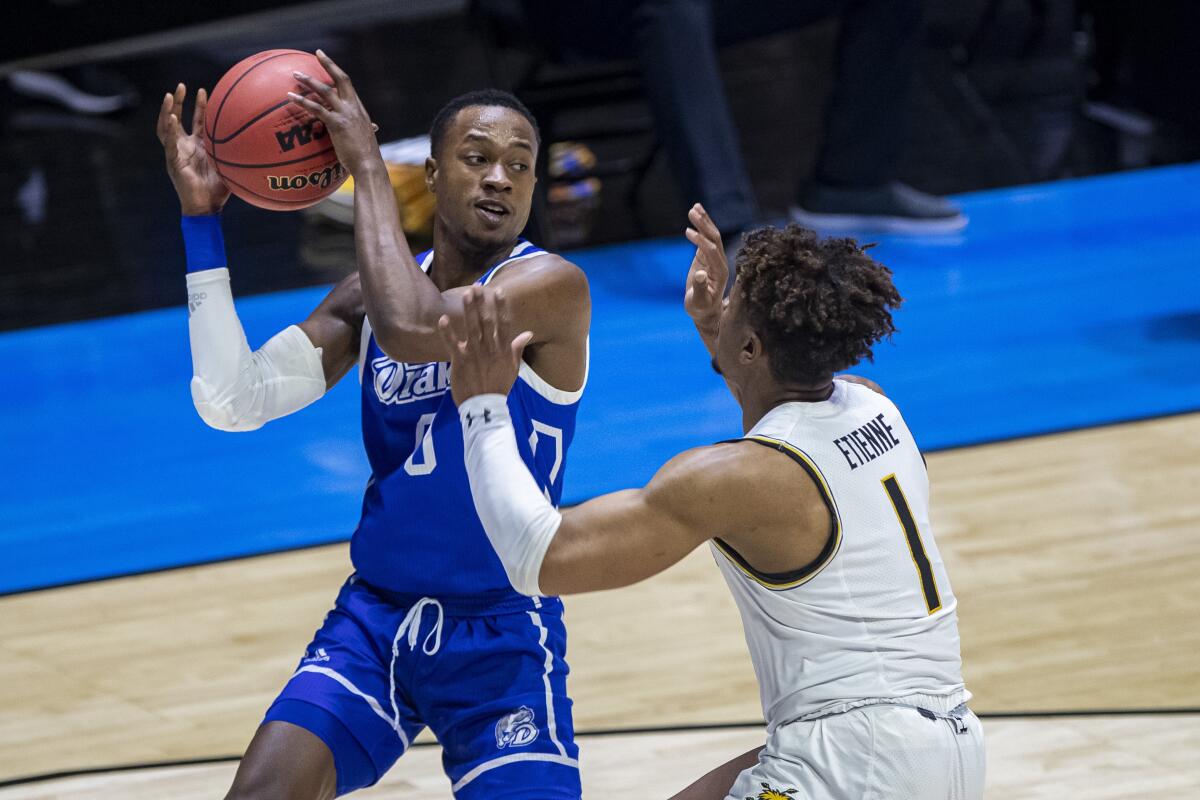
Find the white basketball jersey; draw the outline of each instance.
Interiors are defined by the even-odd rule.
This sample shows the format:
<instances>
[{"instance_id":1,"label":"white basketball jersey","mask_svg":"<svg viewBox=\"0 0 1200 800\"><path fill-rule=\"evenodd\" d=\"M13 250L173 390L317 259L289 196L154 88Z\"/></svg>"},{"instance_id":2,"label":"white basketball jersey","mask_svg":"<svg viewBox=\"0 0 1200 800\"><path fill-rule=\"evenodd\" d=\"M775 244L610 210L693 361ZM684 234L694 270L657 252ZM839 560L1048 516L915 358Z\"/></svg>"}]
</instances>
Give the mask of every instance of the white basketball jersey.
<instances>
[{"instance_id":1,"label":"white basketball jersey","mask_svg":"<svg viewBox=\"0 0 1200 800\"><path fill-rule=\"evenodd\" d=\"M824 402L782 404L771 411L744 437L788 454L796 463L796 481L815 480L834 520L828 545L815 561L792 574L770 575L757 572L720 538L712 542L713 552L739 607L769 729L790 721L824 715L875 702L928 704L927 697L948 709L970 698L963 685L955 598L933 537L928 514L928 477L922 457L894 403L858 384L835 380L833 395Z\"/></svg>"}]
</instances>

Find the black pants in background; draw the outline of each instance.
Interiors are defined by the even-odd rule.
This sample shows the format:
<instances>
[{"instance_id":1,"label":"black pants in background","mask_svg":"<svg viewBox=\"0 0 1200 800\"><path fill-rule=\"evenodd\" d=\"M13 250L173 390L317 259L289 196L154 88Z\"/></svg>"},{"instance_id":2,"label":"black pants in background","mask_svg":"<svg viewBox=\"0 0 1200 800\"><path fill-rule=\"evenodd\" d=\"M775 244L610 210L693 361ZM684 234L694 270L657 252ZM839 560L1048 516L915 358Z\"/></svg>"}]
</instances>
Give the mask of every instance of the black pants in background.
<instances>
[{"instance_id":1,"label":"black pants in background","mask_svg":"<svg viewBox=\"0 0 1200 800\"><path fill-rule=\"evenodd\" d=\"M824 136L814 176L819 182L840 186L873 186L896 179L904 137L902 132L920 30L920 0L574 0L525 0L525 12L536 20L535 27L554 36L564 49L600 57L636 57L642 70L659 137L668 151L673 173L686 202L702 201L722 230L738 230L761 217L746 172L717 61L718 47L808 25L834 15L840 19L833 86L826 113Z\"/></svg>"}]
</instances>

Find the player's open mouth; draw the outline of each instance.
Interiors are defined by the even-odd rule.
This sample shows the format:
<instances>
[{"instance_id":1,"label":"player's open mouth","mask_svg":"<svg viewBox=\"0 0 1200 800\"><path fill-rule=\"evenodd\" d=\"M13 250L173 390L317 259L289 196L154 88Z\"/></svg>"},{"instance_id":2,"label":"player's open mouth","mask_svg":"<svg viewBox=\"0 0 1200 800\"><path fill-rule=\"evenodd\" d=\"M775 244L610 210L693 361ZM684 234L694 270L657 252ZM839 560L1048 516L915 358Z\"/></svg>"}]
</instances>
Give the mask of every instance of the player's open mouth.
<instances>
[{"instance_id":1,"label":"player's open mouth","mask_svg":"<svg viewBox=\"0 0 1200 800\"><path fill-rule=\"evenodd\" d=\"M499 224L510 212L505 206L497 202L484 200L476 203L475 207L480 216L488 222L492 224Z\"/></svg>"}]
</instances>

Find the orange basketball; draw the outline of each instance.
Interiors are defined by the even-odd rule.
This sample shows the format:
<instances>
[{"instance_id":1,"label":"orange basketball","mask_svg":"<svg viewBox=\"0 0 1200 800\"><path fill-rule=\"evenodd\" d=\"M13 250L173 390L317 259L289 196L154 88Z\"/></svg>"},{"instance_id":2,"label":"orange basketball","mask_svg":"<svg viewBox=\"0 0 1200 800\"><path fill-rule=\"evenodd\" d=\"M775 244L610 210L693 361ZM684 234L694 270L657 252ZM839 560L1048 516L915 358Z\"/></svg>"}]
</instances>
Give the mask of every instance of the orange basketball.
<instances>
[{"instance_id":1,"label":"orange basketball","mask_svg":"<svg viewBox=\"0 0 1200 800\"><path fill-rule=\"evenodd\" d=\"M268 50L249 57L235 65L217 83L208 102L205 126L206 147L217 169L233 193L252 205L271 210L293 210L310 206L333 193L347 177L323 124L308 112L290 102L287 93L314 94L294 79L293 70L303 72L329 85L333 82L314 55L296 50Z\"/></svg>"}]
</instances>

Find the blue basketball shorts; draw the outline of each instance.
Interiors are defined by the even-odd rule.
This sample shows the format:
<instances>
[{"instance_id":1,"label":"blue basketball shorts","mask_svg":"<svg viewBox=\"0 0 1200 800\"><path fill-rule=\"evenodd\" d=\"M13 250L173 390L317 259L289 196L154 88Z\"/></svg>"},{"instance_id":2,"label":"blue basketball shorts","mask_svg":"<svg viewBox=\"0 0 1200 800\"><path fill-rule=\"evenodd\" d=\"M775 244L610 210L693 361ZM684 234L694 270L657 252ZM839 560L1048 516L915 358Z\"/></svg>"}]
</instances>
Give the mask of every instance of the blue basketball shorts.
<instances>
[{"instance_id":1,"label":"blue basketball shorts","mask_svg":"<svg viewBox=\"0 0 1200 800\"><path fill-rule=\"evenodd\" d=\"M403 598L375 589L353 576L346 582L292 677L268 711L263 722L284 721L303 727L322 739L334 755L339 795L374 784L401 756L424 727L429 726L443 748L443 766L457 800L579 800L581 792L570 702L566 690L566 634L558 598L517 598L481 607L428 598Z\"/></svg>"}]
</instances>

